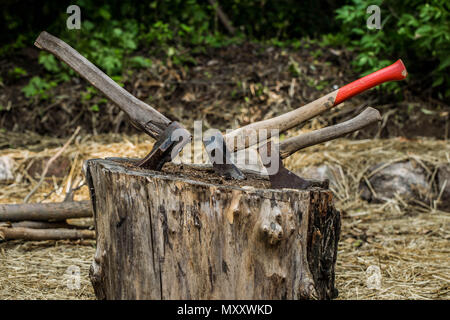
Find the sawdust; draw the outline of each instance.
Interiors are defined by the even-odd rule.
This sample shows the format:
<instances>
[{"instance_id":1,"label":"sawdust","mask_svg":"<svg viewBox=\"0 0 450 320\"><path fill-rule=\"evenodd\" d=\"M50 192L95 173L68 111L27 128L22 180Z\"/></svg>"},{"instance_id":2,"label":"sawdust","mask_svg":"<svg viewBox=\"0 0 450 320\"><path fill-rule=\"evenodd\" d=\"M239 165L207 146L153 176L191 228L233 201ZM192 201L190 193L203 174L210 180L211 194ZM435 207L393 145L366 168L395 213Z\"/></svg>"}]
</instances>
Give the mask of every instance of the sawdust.
<instances>
[{"instance_id":1,"label":"sawdust","mask_svg":"<svg viewBox=\"0 0 450 320\"><path fill-rule=\"evenodd\" d=\"M333 189L336 196L336 205L342 214L342 232L339 247L336 272L336 285L339 290L339 299L450 299L450 244L449 213L438 209L438 195L431 195L426 202L408 203L397 197L388 202L380 204L370 204L360 199L358 188L359 181L367 174L367 169L378 162L393 162L411 158L425 166L430 183L434 184L436 166L450 162L450 142L442 140L424 139L411 140L398 138L383 140L378 139L353 141L342 139L306 149L285 160L285 165L290 169L296 171L305 166L327 164L337 168L335 173L339 185ZM55 241L37 242L10 241L0 244L0 299L95 299L88 275L88 270L95 250L93 241L83 242ZM70 185L74 187L82 184L81 168L83 160L93 158L116 157L143 157L148 151L150 142L147 137L138 135L130 136L109 135L79 138L62 153L72 162L64 178L47 179L31 198L29 202L51 202L62 201ZM43 138L42 147L35 145L27 149L0 149L0 156L9 155L15 162L15 182L0 185L0 203L20 203L38 182L28 175L25 164L33 160L53 155L58 148L50 148ZM67 272L70 265L79 268L81 279L79 289L69 289L67 285ZM371 265L380 268L379 287L370 290L367 282L371 275L366 272ZM89 199L87 187L83 186L75 192L75 200ZM62 145L65 141L52 139L52 143Z\"/></svg>"}]
</instances>

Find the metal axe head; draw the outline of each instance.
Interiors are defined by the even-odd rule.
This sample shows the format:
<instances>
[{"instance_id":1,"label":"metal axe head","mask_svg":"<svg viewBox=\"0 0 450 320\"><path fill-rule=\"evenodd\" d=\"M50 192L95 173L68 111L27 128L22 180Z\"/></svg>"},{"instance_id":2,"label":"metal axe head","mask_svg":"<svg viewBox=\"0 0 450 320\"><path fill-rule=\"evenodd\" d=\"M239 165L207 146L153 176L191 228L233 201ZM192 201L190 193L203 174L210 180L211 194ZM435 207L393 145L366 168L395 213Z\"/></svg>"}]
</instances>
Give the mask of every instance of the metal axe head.
<instances>
[{"instance_id":1,"label":"metal axe head","mask_svg":"<svg viewBox=\"0 0 450 320\"><path fill-rule=\"evenodd\" d=\"M138 160L137 166L148 169L160 171L165 163L174 159L181 151L186 144L190 142L191 138L191 134L181 125L177 121L172 121L159 137L148 155L139 161Z\"/></svg>"},{"instance_id":2,"label":"metal axe head","mask_svg":"<svg viewBox=\"0 0 450 320\"><path fill-rule=\"evenodd\" d=\"M226 178L230 178L240 180L245 179L245 175L238 169L232 160L231 154L227 148L223 135L218 130L214 130L214 133L206 136L203 139L203 143L205 147L207 153L213 165L215 171L222 176Z\"/></svg>"},{"instance_id":3,"label":"metal axe head","mask_svg":"<svg viewBox=\"0 0 450 320\"><path fill-rule=\"evenodd\" d=\"M259 147L258 151L261 160L268 173L271 187L275 189L287 188L304 190L313 187L318 187L327 189L329 186L329 180L327 179L323 181L306 179L302 178L285 168L283 164L278 145L268 141L268 142Z\"/></svg>"}]
</instances>

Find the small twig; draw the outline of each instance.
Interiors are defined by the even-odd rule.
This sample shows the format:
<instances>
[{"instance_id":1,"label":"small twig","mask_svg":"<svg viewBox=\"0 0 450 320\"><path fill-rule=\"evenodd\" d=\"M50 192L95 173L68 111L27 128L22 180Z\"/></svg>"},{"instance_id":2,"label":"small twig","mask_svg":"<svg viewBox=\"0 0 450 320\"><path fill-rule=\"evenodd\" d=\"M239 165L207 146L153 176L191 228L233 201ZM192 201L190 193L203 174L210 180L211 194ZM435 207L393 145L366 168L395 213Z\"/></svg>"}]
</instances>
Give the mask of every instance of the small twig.
<instances>
[{"instance_id":1,"label":"small twig","mask_svg":"<svg viewBox=\"0 0 450 320\"><path fill-rule=\"evenodd\" d=\"M37 203L43 203L43 201L48 199L52 194L56 192L56 189L52 189L49 193L44 196L43 199L42 199Z\"/></svg>"},{"instance_id":2,"label":"small twig","mask_svg":"<svg viewBox=\"0 0 450 320\"><path fill-rule=\"evenodd\" d=\"M447 184L448 180L445 180L440 190L439 194L437 198L434 202L433 209L436 210L437 208L437 204L439 203L443 193Z\"/></svg>"},{"instance_id":3,"label":"small twig","mask_svg":"<svg viewBox=\"0 0 450 320\"><path fill-rule=\"evenodd\" d=\"M72 189L73 185L79 183L80 181L80 177L75 178L78 180L72 180L72 177L74 173L74 171L77 165L78 156L78 152L77 155L76 155L72 166L68 176L67 179L65 191L65 197L63 201L73 201L73 194Z\"/></svg>"},{"instance_id":4,"label":"small twig","mask_svg":"<svg viewBox=\"0 0 450 320\"><path fill-rule=\"evenodd\" d=\"M378 196L371 184L369 180L365 175L364 178L363 176L365 182L368 187L374 198L374 199L378 199Z\"/></svg>"},{"instance_id":5,"label":"small twig","mask_svg":"<svg viewBox=\"0 0 450 320\"><path fill-rule=\"evenodd\" d=\"M82 188L85 184L82 178L78 177L74 184L70 186L70 188L68 192L66 193L65 198L63 201L64 202L70 201L74 201L74 196L75 192ZM77 187L72 187L75 186Z\"/></svg>"},{"instance_id":6,"label":"small twig","mask_svg":"<svg viewBox=\"0 0 450 320\"><path fill-rule=\"evenodd\" d=\"M375 169L368 174L367 177L367 178L371 179L370 178L383 169L389 166L394 163L401 162L405 160L409 159L409 156L402 156L404 157L400 157L387 162L380 166Z\"/></svg>"},{"instance_id":7,"label":"small twig","mask_svg":"<svg viewBox=\"0 0 450 320\"><path fill-rule=\"evenodd\" d=\"M74 133L58 152L52 157L50 158L45 167L43 171L40 179L38 183L30 192L24 199L24 203L27 203L31 197L38 189L44 181L45 178L48 170L53 161L59 157L62 153L70 144L74 139L79 132L80 131L80 127L78 126Z\"/></svg>"},{"instance_id":8,"label":"small twig","mask_svg":"<svg viewBox=\"0 0 450 320\"><path fill-rule=\"evenodd\" d=\"M230 34L235 35L235 29L226 14L224 13L219 4L216 0L209 0L209 2L215 11L220 20L223 24L227 30Z\"/></svg>"},{"instance_id":9,"label":"small twig","mask_svg":"<svg viewBox=\"0 0 450 320\"><path fill-rule=\"evenodd\" d=\"M398 111L396 109L392 109L385 113L382 118L382 123L379 127L378 131L375 137L376 139L380 138L382 130L383 130L387 123L389 116L393 114Z\"/></svg>"}]
</instances>

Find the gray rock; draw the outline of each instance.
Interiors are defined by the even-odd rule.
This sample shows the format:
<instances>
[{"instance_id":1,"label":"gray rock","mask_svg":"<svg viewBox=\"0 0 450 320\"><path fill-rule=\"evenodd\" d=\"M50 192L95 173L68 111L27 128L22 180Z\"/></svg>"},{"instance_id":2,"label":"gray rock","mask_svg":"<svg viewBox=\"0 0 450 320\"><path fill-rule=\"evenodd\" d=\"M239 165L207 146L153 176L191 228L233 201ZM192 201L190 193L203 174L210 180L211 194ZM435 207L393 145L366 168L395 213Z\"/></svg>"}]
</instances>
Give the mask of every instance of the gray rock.
<instances>
[{"instance_id":1,"label":"gray rock","mask_svg":"<svg viewBox=\"0 0 450 320\"><path fill-rule=\"evenodd\" d=\"M422 200L428 197L432 191L427 180L427 173L417 162L410 160L391 164L381 169L369 178L369 182L376 194L375 196L363 179L360 183L360 192L361 196L364 200L371 201L380 202L395 198L396 194L406 201L414 199L418 199ZM369 169L368 173L373 172L385 164L381 163Z\"/></svg>"},{"instance_id":2,"label":"gray rock","mask_svg":"<svg viewBox=\"0 0 450 320\"><path fill-rule=\"evenodd\" d=\"M443 188L443 190L438 207L445 210L450 210L450 164L444 164L446 165L441 165L438 169L437 173L437 177L438 193L439 191L440 193Z\"/></svg>"}]
</instances>

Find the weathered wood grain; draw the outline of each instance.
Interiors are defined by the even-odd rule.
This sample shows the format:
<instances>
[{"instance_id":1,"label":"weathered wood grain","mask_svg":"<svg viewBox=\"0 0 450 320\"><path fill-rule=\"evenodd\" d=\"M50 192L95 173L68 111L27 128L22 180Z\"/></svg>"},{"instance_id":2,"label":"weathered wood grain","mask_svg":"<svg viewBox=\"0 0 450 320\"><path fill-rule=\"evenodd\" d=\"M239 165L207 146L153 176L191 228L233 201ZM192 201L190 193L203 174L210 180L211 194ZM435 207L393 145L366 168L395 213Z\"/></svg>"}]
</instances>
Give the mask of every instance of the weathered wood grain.
<instances>
[{"instance_id":1,"label":"weathered wood grain","mask_svg":"<svg viewBox=\"0 0 450 320\"><path fill-rule=\"evenodd\" d=\"M35 39L35 45L39 48L50 52L79 74L100 91L108 98L116 104L127 114L134 125L151 136L156 139L164 130L169 125L171 121L152 107L135 97L115 82L103 72L65 42L44 31Z\"/></svg>"},{"instance_id":2,"label":"weathered wood grain","mask_svg":"<svg viewBox=\"0 0 450 320\"><path fill-rule=\"evenodd\" d=\"M297 151L307 147L338 138L344 135L361 129L373 123L381 120L381 116L378 110L369 107L357 116L351 119L341 123L303 134L282 141L279 145L280 154L282 159L286 158Z\"/></svg>"},{"instance_id":3,"label":"weathered wood grain","mask_svg":"<svg viewBox=\"0 0 450 320\"><path fill-rule=\"evenodd\" d=\"M244 149L259 142L263 142L256 139L251 139L256 135L258 138L260 130L267 130L267 139L270 138L270 129L278 129L280 134L332 108L337 94L337 90L325 95L318 99L296 109L273 118L252 123L228 133L224 137L229 150L236 151Z\"/></svg>"},{"instance_id":4,"label":"weathered wood grain","mask_svg":"<svg viewBox=\"0 0 450 320\"><path fill-rule=\"evenodd\" d=\"M67 240L90 239L95 239L95 232L90 230L65 229L61 228L57 229L37 229L17 227L17 228L0 227L0 240L28 240L32 241L55 240Z\"/></svg>"},{"instance_id":5,"label":"weathered wood grain","mask_svg":"<svg viewBox=\"0 0 450 320\"><path fill-rule=\"evenodd\" d=\"M74 218L92 217L91 201L69 201L67 202L54 203L10 204L0 204L0 221L22 221L26 220L39 221L46 221L50 220L55 221L63 221L67 219Z\"/></svg>"},{"instance_id":6,"label":"weathered wood grain","mask_svg":"<svg viewBox=\"0 0 450 320\"><path fill-rule=\"evenodd\" d=\"M268 190L208 184L159 172L133 169L117 161L95 159L87 161L86 174L90 188L97 238L97 247L90 275L98 299L331 299L337 294L334 285L334 271L340 227L340 216L332 204L332 193L328 190Z\"/></svg>"}]
</instances>

